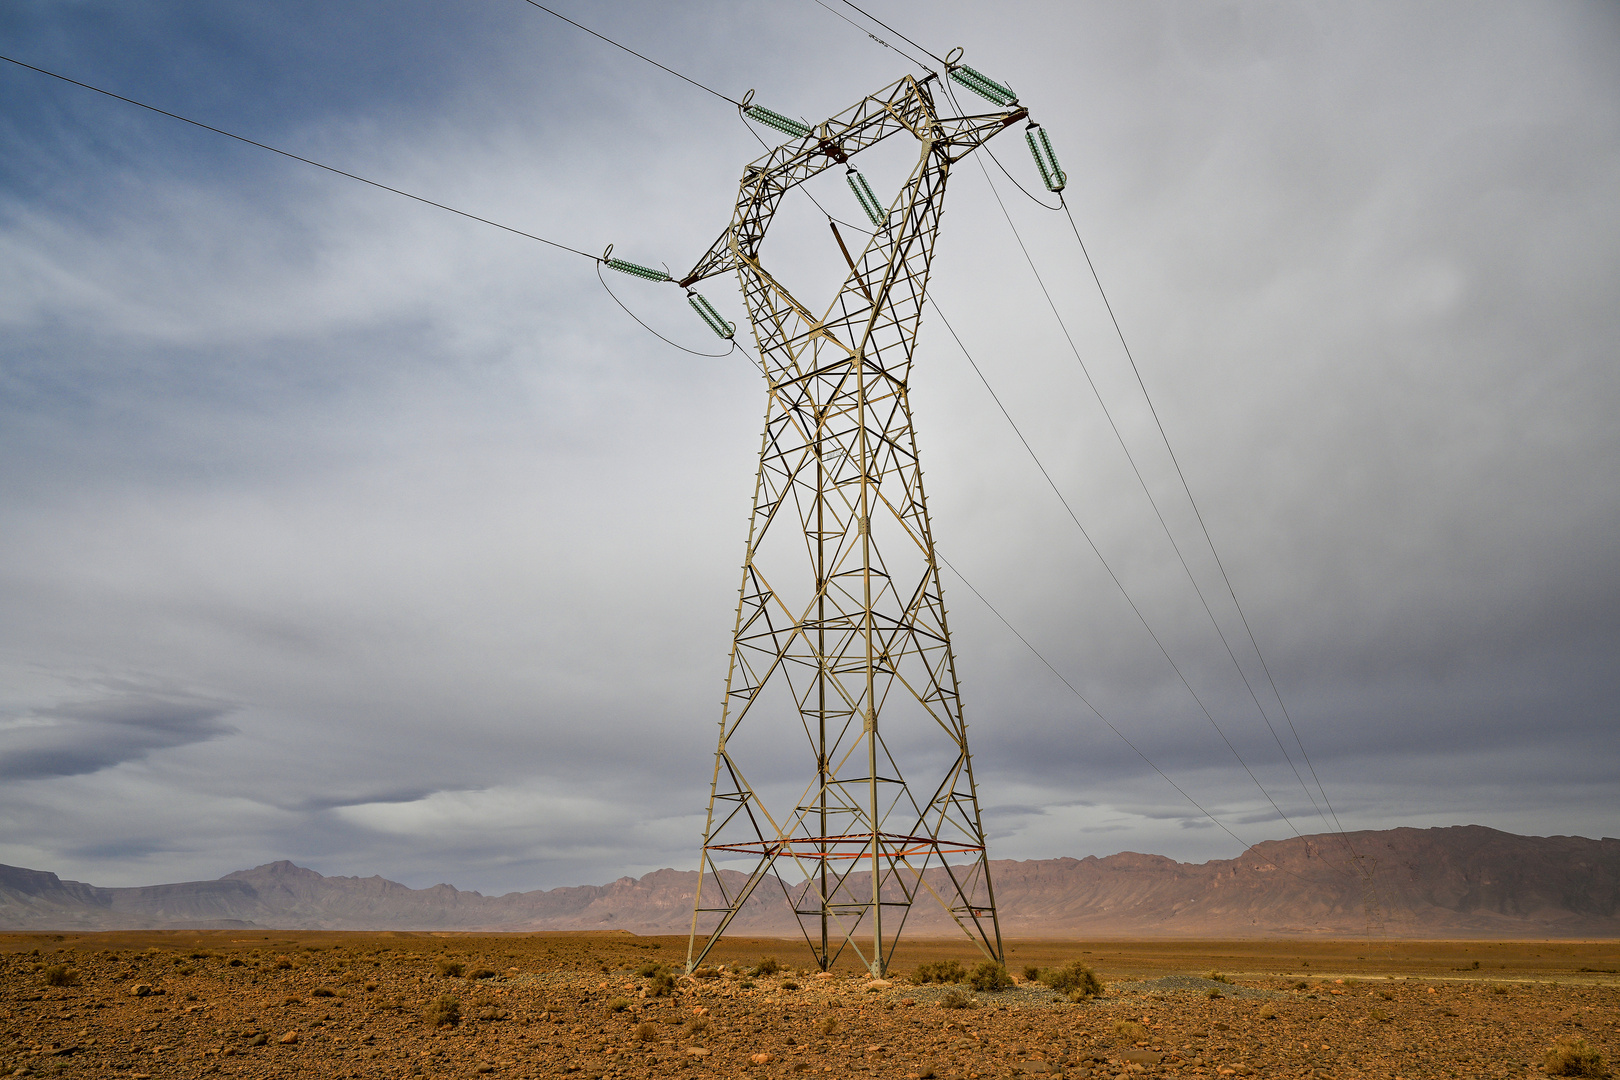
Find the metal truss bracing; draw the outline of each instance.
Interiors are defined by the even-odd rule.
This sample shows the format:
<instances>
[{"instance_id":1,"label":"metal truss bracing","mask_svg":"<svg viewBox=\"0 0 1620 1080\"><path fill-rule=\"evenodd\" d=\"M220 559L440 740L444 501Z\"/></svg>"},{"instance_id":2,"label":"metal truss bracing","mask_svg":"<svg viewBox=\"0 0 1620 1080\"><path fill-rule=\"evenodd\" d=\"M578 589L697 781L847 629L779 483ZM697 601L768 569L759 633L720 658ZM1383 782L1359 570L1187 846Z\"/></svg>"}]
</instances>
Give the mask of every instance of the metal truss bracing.
<instances>
[{"instance_id":1,"label":"metal truss bracing","mask_svg":"<svg viewBox=\"0 0 1620 1080\"><path fill-rule=\"evenodd\" d=\"M999 960L1003 950L907 389L946 181L954 163L1000 130L1026 117L1022 107L989 115L940 118L926 80L906 77L745 168L733 222L680 284L734 270L740 281L768 386L766 419L694 908L687 969L697 967L760 886L783 892L823 970L848 949L872 972L883 973L914 902L929 894L986 955ZM844 252L851 271L823 316L814 315L761 265L760 247L780 201L793 187L900 132L917 140L917 163L859 257ZM789 765L797 759L814 766L808 783Z\"/></svg>"}]
</instances>

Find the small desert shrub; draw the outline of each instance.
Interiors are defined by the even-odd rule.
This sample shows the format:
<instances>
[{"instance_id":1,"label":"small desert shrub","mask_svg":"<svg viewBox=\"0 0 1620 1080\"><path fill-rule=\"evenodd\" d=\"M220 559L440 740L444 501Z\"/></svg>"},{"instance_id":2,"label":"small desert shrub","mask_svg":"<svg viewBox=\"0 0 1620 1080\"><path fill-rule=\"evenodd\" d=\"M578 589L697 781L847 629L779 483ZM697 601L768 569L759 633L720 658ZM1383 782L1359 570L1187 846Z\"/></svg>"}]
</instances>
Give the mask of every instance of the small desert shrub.
<instances>
[{"instance_id":1,"label":"small desert shrub","mask_svg":"<svg viewBox=\"0 0 1620 1080\"><path fill-rule=\"evenodd\" d=\"M1033 965L1028 965L1023 968L1022 974L1025 980L1031 982L1040 981L1041 969Z\"/></svg>"},{"instance_id":2,"label":"small desert shrub","mask_svg":"<svg viewBox=\"0 0 1620 1080\"><path fill-rule=\"evenodd\" d=\"M635 1041L647 1043L660 1041L660 1033L657 1025L649 1022L643 1022L633 1030L632 1037Z\"/></svg>"},{"instance_id":3,"label":"small desert shrub","mask_svg":"<svg viewBox=\"0 0 1620 1080\"><path fill-rule=\"evenodd\" d=\"M177 974L183 977L194 975L197 971L196 967L188 964L177 969Z\"/></svg>"},{"instance_id":4,"label":"small desert shrub","mask_svg":"<svg viewBox=\"0 0 1620 1080\"><path fill-rule=\"evenodd\" d=\"M950 1009L964 1009L976 1007L977 1002L959 989L953 988L945 993L938 1002L939 1008Z\"/></svg>"},{"instance_id":5,"label":"small desert shrub","mask_svg":"<svg viewBox=\"0 0 1620 1080\"><path fill-rule=\"evenodd\" d=\"M695 1037L700 1035L707 1031L711 1025L710 1020L705 1016L699 1016L688 1022L685 1028L686 1034L690 1037Z\"/></svg>"},{"instance_id":6,"label":"small desert shrub","mask_svg":"<svg viewBox=\"0 0 1620 1080\"><path fill-rule=\"evenodd\" d=\"M1118 1036L1128 1041L1135 1042L1146 1040L1149 1036L1146 1028L1140 1023L1134 1021L1118 1020L1113 1023L1113 1033Z\"/></svg>"},{"instance_id":7,"label":"small desert shrub","mask_svg":"<svg viewBox=\"0 0 1620 1080\"><path fill-rule=\"evenodd\" d=\"M1377 1009L1369 1009L1368 1016L1376 1022L1381 1023L1387 1023L1391 1022L1391 1017L1386 1013Z\"/></svg>"},{"instance_id":8,"label":"small desert shrub","mask_svg":"<svg viewBox=\"0 0 1620 1080\"><path fill-rule=\"evenodd\" d=\"M668 970L666 966L656 961L650 959L640 964L636 969L636 974L640 977L651 977L665 972Z\"/></svg>"},{"instance_id":9,"label":"small desert shrub","mask_svg":"<svg viewBox=\"0 0 1620 1080\"><path fill-rule=\"evenodd\" d=\"M275 958L273 966L279 970L283 970L290 969L294 967L293 961L288 957L284 955L280 955Z\"/></svg>"},{"instance_id":10,"label":"small desert shrub","mask_svg":"<svg viewBox=\"0 0 1620 1080\"><path fill-rule=\"evenodd\" d=\"M1223 973L1216 971L1211 971L1206 974L1205 978L1209 980L1229 984L1231 983L1230 978Z\"/></svg>"},{"instance_id":11,"label":"small desert shrub","mask_svg":"<svg viewBox=\"0 0 1620 1080\"><path fill-rule=\"evenodd\" d=\"M467 977L471 979L480 980L487 979L495 977L497 973L492 969L485 967L480 967L474 969L468 973Z\"/></svg>"},{"instance_id":12,"label":"small desert shrub","mask_svg":"<svg viewBox=\"0 0 1620 1080\"><path fill-rule=\"evenodd\" d=\"M243 960L238 957L233 957L227 962L227 966L234 967L238 967L243 966Z\"/></svg>"},{"instance_id":13,"label":"small desert shrub","mask_svg":"<svg viewBox=\"0 0 1620 1080\"><path fill-rule=\"evenodd\" d=\"M47 985L57 987L65 987L79 985L80 977L76 971L62 964L57 964L44 967L43 977Z\"/></svg>"},{"instance_id":14,"label":"small desert shrub","mask_svg":"<svg viewBox=\"0 0 1620 1080\"><path fill-rule=\"evenodd\" d=\"M327 998L336 997L336 992L330 988L322 987L318 987L311 991L311 997Z\"/></svg>"},{"instance_id":15,"label":"small desert shrub","mask_svg":"<svg viewBox=\"0 0 1620 1080\"><path fill-rule=\"evenodd\" d=\"M966 980L968 973L964 966L957 960L943 960L921 965L913 972L913 978L919 983L960 983Z\"/></svg>"},{"instance_id":16,"label":"small desert shrub","mask_svg":"<svg viewBox=\"0 0 1620 1080\"><path fill-rule=\"evenodd\" d=\"M828 1016L824 1016L817 1023L816 1028L819 1033L824 1036L830 1036L836 1031L839 1025L839 1021L836 1017Z\"/></svg>"},{"instance_id":17,"label":"small desert shrub","mask_svg":"<svg viewBox=\"0 0 1620 1080\"><path fill-rule=\"evenodd\" d=\"M1604 1061L1600 1052L1591 1046L1583 1039L1565 1036L1560 1038L1545 1054L1544 1064L1549 1075L1600 1078L1606 1075Z\"/></svg>"},{"instance_id":18,"label":"small desert shrub","mask_svg":"<svg viewBox=\"0 0 1620 1080\"><path fill-rule=\"evenodd\" d=\"M450 977L461 977L465 972L465 964L442 958L435 962L435 970L437 974Z\"/></svg>"},{"instance_id":19,"label":"small desert shrub","mask_svg":"<svg viewBox=\"0 0 1620 1080\"><path fill-rule=\"evenodd\" d=\"M1215 987L1210 987L1206 993L1206 997L1210 999L1219 999L1224 996L1221 990Z\"/></svg>"},{"instance_id":20,"label":"small desert shrub","mask_svg":"<svg viewBox=\"0 0 1620 1080\"><path fill-rule=\"evenodd\" d=\"M1378 996L1385 1001L1390 1001L1394 1000L1394 995L1392 991L1386 990L1378 990Z\"/></svg>"},{"instance_id":21,"label":"small desert shrub","mask_svg":"<svg viewBox=\"0 0 1620 1080\"><path fill-rule=\"evenodd\" d=\"M975 967L968 977L968 983L976 990L982 992L993 992L1006 989L1014 985L1004 965L996 962L987 960Z\"/></svg>"},{"instance_id":22,"label":"small desert shrub","mask_svg":"<svg viewBox=\"0 0 1620 1080\"><path fill-rule=\"evenodd\" d=\"M1076 960L1060 968L1047 969L1043 972L1038 973L1039 980L1051 989L1068 995L1073 1002L1103 995L1103 987L1095 972L1081 961Z\"/></svg>"},{"instance_id":23,"label":"small desert shrub","mask_svg":"<svg viewBox=\"0 0 1620 1080\"><path fill-rule=\"evenodd\" d=\"M701 980L713 980L721 977L721 972L714 968L707 968L701 967L693 972L694 977Z\"/></svg>"},{"instance_id":24,"label":"small desert shrub","mask_svg":"<svg viewBox=\"0 0 1620 1080\"><path fill-rule=\"evenodd\" d=\"M782 982L781 989L785 991L795 991L801 989L800 984L791 980Z\"/></svg>"},{"instance_id":25,"label":"small desert shrub","mask_svg":"<svg viewBox=\"0 0 1620 1080\"><path fill-rule=\"evenodd\" d=\"M1508 988L1503 984L1497 983L1491 985L1489 993L1499 995L1504 995L1508 993Z\"/></svg>"},{"instance_id":26,"label":"small desert shrub","mask_svg":"<svg viewBox=\"0 0 1620 1080\"><path fill-rule=\"evenodd\" d=\"M675 978L667 970L659 969L649 979L647 985L647 992L649 996L654 997L670 996L676 988Z\"/></svg>"},{"instance_id":27,"label":"small desert shrub","mask_svg":"<svg viewBox=\"0 0 1620 1080\"><path fill-rule=\"evenodd\" d=\"M737 984L740 989L753 989L758 985L751 979L745 978Z\"/></svg>"},{"instance_id":28,"label":"small desert shrub","mask_svg":"<svg viewBox=\"0 0 1620 1080\"><path fill-rule=\"evenodd\" d=\"M461 1016L460 1001L454 996L441 996L427 1009L426 1018L429 1024L434 1027L455 1025L459 1023Z\"/></svg>"},{"instance_id":29,"label":"small desert shrub","mask_svg":"<svg viewBox=\"0 0 1620 1080\"><path fill-rule=\"evenodd\" d=\"M629 999L621 996L617 996L607 1001L607 1006L611 1011L616 1013L625 1011L629 1009L631 1004Z\"/></svg>"},{"instance_id":30,"label":"small desert shrub","mask_svg":"<svg viewBox=\"0 0 1620 1080\"><path fill-rule=\"evenodd\" d=\"M774 956L767 956L755 967L753 974L764 977L773 975L783 970L781 965Z\"/></svg>"},{"instance_id":31,"label":"small desert shrub","mask_svg":"<svg viewBox=\"0 0 1620 1080\"><path fill-rule=\"evenodd\" d=\"M1291 988L1295 990L1305 990L1309 988L1308 982L1302 980L1294 982Z\"/></svg>"}]
</instances>

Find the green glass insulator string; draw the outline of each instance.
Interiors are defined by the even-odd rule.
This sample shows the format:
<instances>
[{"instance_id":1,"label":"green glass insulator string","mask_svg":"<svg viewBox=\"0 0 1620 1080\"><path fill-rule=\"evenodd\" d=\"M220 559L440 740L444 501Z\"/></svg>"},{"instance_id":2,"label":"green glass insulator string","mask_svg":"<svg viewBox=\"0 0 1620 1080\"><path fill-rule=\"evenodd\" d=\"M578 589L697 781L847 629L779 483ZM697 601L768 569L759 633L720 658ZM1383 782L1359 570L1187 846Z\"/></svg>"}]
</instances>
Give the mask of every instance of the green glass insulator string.
<instances>
[{"instance_id":1,"label":"green glass insulator string","mask_svg":"<svg viewBox=\"0 0 1620 1080\"><path fill-rule=\"evenodd\" d=\"M965 65L956 65L949 70L949 77L960 85L999 106L1005 107L1017 102L1017 95L1012 89L993 80L972 68Z\"/></svg>"},{"instance_id":2,"label":"green glass insulator string","mask_svg":"<svg viewBox=\"0 0 1620 1080\"><path fill-rule=\"evenodd\" d=\"M706 298L695 292L688 291L687 296L688 302L710 328L720 337L727 340L733 339L736 328L734 324L724 319Z\"/></svg>"},{"instance_id":3,"label":"green glass insulator string","mask_svg":"<svg viewBox=\"0 0 1620 1080\"><path fill-rule=\"evenodd\" d=\"M1066 175L1060 168L1050 141L1045 129L1032 126L1025 131L1026 140L1046 188L1051 192L1060 193L1066 185Z\"/></svg>"}]
</instances>

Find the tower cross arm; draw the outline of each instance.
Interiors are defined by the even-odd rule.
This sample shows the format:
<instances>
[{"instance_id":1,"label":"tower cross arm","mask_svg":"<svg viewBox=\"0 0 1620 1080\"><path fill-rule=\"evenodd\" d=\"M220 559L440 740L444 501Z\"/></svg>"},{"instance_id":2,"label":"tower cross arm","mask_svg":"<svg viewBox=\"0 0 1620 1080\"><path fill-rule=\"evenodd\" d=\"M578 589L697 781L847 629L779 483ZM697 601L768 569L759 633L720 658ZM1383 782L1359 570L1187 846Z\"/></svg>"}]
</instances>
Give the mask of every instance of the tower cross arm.
<instances>
[{"instance_id":1,"label":"tower cross arm","mask_svg":"<svg viewBox=\"0 0 1620 1080\"><path fill-rule=\"evenodd\" d=\"M753 257L783 195L834 165L847 165L852 156L904 130L955 162L1001 130L1029 116L1021 105L1005 112L949 118L939 118L929 86L934 74L920 79L907 76L821 123L807 136L781 144L745 167L732 222L678 284L687 288L697 282L739 268L739 255Z\"/></svg>"}]
</instances>

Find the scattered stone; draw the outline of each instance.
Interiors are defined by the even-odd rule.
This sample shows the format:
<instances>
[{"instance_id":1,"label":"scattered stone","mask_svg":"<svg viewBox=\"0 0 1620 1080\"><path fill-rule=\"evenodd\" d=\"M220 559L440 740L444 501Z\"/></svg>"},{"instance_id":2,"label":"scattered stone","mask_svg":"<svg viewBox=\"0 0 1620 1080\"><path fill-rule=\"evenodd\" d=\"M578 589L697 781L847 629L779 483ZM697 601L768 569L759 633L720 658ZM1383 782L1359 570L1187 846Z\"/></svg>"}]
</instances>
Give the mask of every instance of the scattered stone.
<instances>
[{"instance_id":1,"label":"scattered stone","mask_svg":"<svg viewBox=\"0 0 1620 1080\"><path fill-rule=\"evenodd\" d=\"M150 984L142 983L138 983L129 988L128 993L130 996L143 997L150 995L154 989Z\"/></svg>"},{"instance_id":2,"label":"scattered stone","mask_svg":"<svg viewBox=\"0 0 1620 1080\"><path fill-rule=\"evenodd\" d=\"M683 1051L687 1056L699 1058L709 1056L711 1052L710 1048L703 1047L689 1046Z\"/></svg>"},{"instance_id":3,"label":"scattered stone","mask_svg":"<svg viewBox=\"0 0 1620 1080\"><path fill-rule=\"evenodd\" d=\"M767 1064L774 1060L774 1056L767 1052L760 1052L752 1055L749 1059L753 1065L760 1066Z\"/></svg>"},{"instance_id":4,"label":"scattered stone","mask_svg":"<svg viewBox=\"0 0 1620 1080\"><path fill-rule=\"evenodd\" d=\"M293 1045L299 1043L300 1036L298 1031L294 1030L287 1032L279 1038L278 1043L286 1045Z\"/></svg>"},{"instance_id":5,"label":"scattered stone","mask_svg":"<svg viewBox=\"0 0 1620 1080\"><path fill-rule=\"evenodd\" d=\"M1123 1062L1144 1065L1157 1065L1162 1061L1164 1056L1161 1052L1139 1049L1133 1049L1120 1052L1119 1057Z\"/></svg>"}]
</instances>

